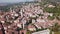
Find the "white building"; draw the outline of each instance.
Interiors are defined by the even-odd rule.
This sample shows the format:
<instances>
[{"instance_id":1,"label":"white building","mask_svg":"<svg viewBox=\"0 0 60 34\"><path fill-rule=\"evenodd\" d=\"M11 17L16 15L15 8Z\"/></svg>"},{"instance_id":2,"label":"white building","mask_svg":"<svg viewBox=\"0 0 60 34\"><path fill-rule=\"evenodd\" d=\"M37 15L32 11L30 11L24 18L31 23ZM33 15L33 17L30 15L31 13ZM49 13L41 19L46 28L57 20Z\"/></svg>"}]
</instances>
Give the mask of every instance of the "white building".
<instances>
[{"instance_id":1,"label":"white building","mask_svg":"<svg viewBox=\"0 0 60 34\"><path fill-rule=\"evenodd\" d=\"M45 30L33 33L31 34L49 34L50 32L50 30L48 29L46 30Z\"/></svg>"}]
</instances>

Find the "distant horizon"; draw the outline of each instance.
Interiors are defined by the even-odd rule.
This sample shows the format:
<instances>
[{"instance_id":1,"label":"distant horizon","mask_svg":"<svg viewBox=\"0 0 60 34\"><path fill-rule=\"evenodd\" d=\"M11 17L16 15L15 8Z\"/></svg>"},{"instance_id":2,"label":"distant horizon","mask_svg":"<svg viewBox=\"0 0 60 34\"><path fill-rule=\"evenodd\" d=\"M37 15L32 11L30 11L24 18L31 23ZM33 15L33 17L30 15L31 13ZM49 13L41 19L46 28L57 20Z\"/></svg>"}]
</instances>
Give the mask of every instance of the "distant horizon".
<instances>
[{"instance_id":1,"label":"distant horizon","mask_svg":"<svg viewBox=\"0 0 60 34\"><path fill-rule=\"evenodd\" d=\"M0 3L13 3L24 2L33 1L35 0L0 0Z\"/></svg>"}]
</instances>

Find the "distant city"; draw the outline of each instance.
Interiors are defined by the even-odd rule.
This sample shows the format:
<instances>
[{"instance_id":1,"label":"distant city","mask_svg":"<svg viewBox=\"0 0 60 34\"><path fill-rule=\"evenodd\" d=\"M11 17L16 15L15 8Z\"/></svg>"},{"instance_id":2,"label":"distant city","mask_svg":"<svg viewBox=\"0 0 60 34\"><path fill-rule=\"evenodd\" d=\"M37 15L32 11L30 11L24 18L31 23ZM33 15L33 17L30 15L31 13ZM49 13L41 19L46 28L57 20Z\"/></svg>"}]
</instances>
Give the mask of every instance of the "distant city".
<instances>
[{"instance_id":1,"label":"distant city","mask_svg":"<svg viewBox=\"0 0 60 34\"><path fill-rule=\"evenodd\" d=\"M9 0L3 1L5 0L0 0L0 34L60 34L60 1L58 0L11 0L7 1Z\"/></svg>"}]
</instances>

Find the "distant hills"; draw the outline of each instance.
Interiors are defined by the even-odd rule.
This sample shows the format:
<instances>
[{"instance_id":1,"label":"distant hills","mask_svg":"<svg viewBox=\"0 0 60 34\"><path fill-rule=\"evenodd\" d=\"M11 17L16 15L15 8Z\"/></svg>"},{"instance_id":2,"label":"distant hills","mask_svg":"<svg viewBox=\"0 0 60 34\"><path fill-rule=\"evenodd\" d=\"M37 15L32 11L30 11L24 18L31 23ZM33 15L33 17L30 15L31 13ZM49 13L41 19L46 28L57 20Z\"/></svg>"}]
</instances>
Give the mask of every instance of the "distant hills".
<instances>
[{"instance_id":1,"label":"distant hills","mask_svg":"<svg viewBox=\"0 0 60 34\"><path fill-rule=\"evenodd\" d=\"M48 1L55 2L60 2L60 0L50 0Z\"/></svg>"},{"instance_id":2,"label":"distant hills","mask_svg":"<svg viewBox=\"0 0 60 34\"><path fill-rule=\"evenodd\" d=\"M0 6L4 6L16 4L20 3L20 4L24 2L19 2L17 3L0 3ZM60 0L42 0L44 1L55 2L60 2ZM32 1L31 0L31 2L32 2Z\"/></svg>"},{"instance_id":3,"label":"distant hills","mask_svg":"<svg viewBox=\"0 0 60 34\"><path fill-rule=\"evenodd\" d=\"M41 0L44 1L55 2L60 2L60 0Z\"/></svg>"}]
</instances>

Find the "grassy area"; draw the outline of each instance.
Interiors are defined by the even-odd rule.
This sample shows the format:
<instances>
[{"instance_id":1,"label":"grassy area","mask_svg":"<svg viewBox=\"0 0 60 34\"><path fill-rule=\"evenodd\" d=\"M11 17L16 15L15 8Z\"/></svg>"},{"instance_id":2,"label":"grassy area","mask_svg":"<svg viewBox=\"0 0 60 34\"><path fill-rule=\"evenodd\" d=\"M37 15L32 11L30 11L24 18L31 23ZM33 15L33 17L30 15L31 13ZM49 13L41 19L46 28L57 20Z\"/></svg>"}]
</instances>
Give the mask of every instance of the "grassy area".
<instances>
[{"instance_id":1,"label":"grassy area","mask_svg":"<svg viewBox=\"0 0 60 34\"><path fill-rule=\"evenodd\" d=\"M26 34L30 34L28 31Z\"/></svg>"},{"instance_id":2,"label":"grassy area","mask_svg":"<svg viewBox=\"0 0 60 34\"><path fill-rule=\"evenodd\" d=\"M54 32L54 34L60 34L60 30L59 32Z\"/></svg>"},{"instance_id":3,"label":"grassy area","mask_svg":"<svg viewBox=\"0 0 60 34\"><path fill-rule=\"evenodd\" d=\"M53 32L55 34L60 34L60 31L56 32ZM50 34L52 34L52 30L51 32L50 30Z\"/></svg>"},{"instance_id":4,"label":"grassy area","mask_svg":"<svg viewBox=\"0 0 60 34\"><path fill-rule=\"evenodd\" d=\"M29 32L28 30L26 34L31 34L30 30Z\"/></svg>"},{"instance_id":5,"label":"grassy area","mask_svg":"<svg viewBox=\"0 0 60 34\"><path fill-rule=\"evenodd\" d=\"M55 23L54 26L53 26L49 28L50 30L50 34L52 34L52 32L55 34L60 34L60 25L57 24L59 23Z\"/></svg>"}]
</instances>

